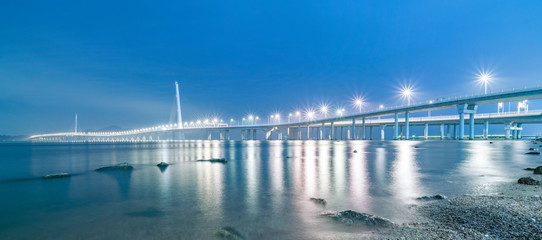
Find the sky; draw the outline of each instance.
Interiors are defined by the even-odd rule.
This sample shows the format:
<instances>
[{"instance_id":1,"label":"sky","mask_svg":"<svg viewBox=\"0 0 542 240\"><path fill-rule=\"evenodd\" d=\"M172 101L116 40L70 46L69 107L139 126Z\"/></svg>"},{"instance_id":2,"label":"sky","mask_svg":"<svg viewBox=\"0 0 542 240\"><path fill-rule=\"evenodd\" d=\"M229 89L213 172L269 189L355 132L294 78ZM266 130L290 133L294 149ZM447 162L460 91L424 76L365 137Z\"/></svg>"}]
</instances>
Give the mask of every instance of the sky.
<instances>
[{"instance_id":1,"label":"sky","mask_svg":"<svg viewBox=\"0 0 542 240\"><path fill-rule=\"evenodd\" d=\"M366 102L365 108L370 109L382 104L388 106L406 103L399 96L400 85L414 85L413 102L483 92L483 87L476 81L479 71L490 71L492 75L489 91L541 84L542 68L542 1L287 1L99 1L20 1L6 0L0 2L0 134L12 135L70 131L74 125L74 114L78 113L80 129L98 129L112 125L129 129L171 123L175 101L174 81L180 82L183 120L187 121L216 116L226 120L254 114L263 119L276 112L284 116L291 112L325 103L352 111L351 98L362 95ZM529 109L541 109L542 104L534 100ZM495 112L497 107L485 107L481 111Z\"/></svg>"}]
</instances>

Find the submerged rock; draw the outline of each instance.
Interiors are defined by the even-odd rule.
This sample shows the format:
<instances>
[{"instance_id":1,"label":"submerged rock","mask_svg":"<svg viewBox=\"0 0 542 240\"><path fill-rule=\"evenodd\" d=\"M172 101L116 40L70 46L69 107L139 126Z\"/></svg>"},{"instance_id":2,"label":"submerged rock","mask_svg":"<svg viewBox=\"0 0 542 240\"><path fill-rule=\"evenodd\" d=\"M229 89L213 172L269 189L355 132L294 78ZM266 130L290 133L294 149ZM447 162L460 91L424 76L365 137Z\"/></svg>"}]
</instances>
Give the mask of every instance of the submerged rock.
<instances>
[{"instance_id":1,"label":"submerged rock","mask_svg":"<svg viewBox=\"0 0 542 240\"><path fill-rule=\"evenodd\" d=\"M431 196L426 196L418 197L417 200L429 201L436 200L440 200L447 199L447 197L439 194Z\"/></svg>"},{"instance_id":2,"label":"submerged rock","mask_svg":"<svg viewBox=\"0 0 542 240\"><path fill-rule=\"evenodd\" d=\"M133 168L132 166L127 163L121 163L116 165L104 167L96 169L96 171L114 170L132 170Z\"/></svg>"},{"instance_id":3,"label":"submerged rock","mask_svg":"<svg viewBox=\"0 0 542 240\"><path fill-rule=\"evenodd\" d=\"M215 234L220 237L224 239L233 240L242 240L246 239L243 235L242 233L231 227L223 227L219 229L218 229Z\"/></svg>"},{"instance_id":4,"label":"submerged rock","mask_svg":"<svg viewBox=\"0 0 542 240\"><path fill-rule=\"evenodd\" d=\"M163 168L161 167L165 167L169 166L169 164L165 162L159 162L161 163L157 164L157 166Z\"/></svg>"},{"instance_id":5,"label":"submerged rock","mask_svg":"<svg viewBox=\"0 0 542 240\"><path fill-rule=\"evenodd\" d=\"M215 159L211 159L201 160L196 160L201 162L205 161L215 163L227 163L227 160L224 158L219 158Z\"/></svg>"},{"instance_id":6,"label":"submerged rock","mask_svg":"<svg viewBox=\"0 0 542 240\"><path fill-rule=\"evenodd\" d=\"M319 198L310 198L311 201L315 203L320 204L325 206L327 203L325 199Z\"/></svg>"},{"instance_id":7,"label":"submerged rock","mask_svg":"<svg viewBox=\"0 0 542 240\"><path fill-rule=\"evenodd\" d=\"M523 177L519 179L518 178L518 182L519 184L534 185L540 185L540 182L531 177Z\"/></svg>"},{"instance_id":8,"label":"submerged rock","mask_svg":"<svg viewBox=\"0 0 542 240\"><path fill-rule=\"evenodd\" d=\"M523 170L529 171L533 171L536 169L534 168L525 168Z\"/></svg>"},{"instance_id":9,"label":"submerged rock","mask_svg":"<svg viewBox=\"0 0 542 240\"><path fill-rule=\"evenodd\" d=\"M494 143L490 141L489 143L492 144Z\"/></svg>"},{"instance_id":10,"label":"submerged rock","mask_svg":"<svg viewBox=\"0 0 542 240\"><path fill-rule=\"evenodd\" d=\"M534 151L536 149L532 148L529 148L530 151Z\"/></svg>"},{"instance_id":11,"label":"submerged rock","mask_svg":"<svg viewBox=\"0 0 542 240\"><path fill-rule=\"evenodd\" d=\"M44 179L51 179L62 178L71 177L71 174L67 173L55 173L53 174L48 174L42 177Z\"/></svg>"},{"instance_id":12,"label":"submerged rock","mask_svg":"<svg viewBox=\"0 0 542 240\"><path fill-rule=\"evenodd\" d=\"M539 166L537 167L533 170L534 175L535 174L542 174L542 166Z\"/></svg>"},{"instance_id":13,"label":"submerged rock","mask_svg":"<svg viewBox=\"0 0 542 240\"><path fill-rule=\"evenodd\" d=\"M414 146L414 148L421 148L418 146Z\"/></svg>"},{"instance_id":14,"label":"submerged rock","mask_svg":"<svg viewBox=\"0 0 542 240\"><path fill-rule=\"evenodd\" d=\"M357 150L354 150L353 153L357 153Z\"/></svg>"},{"instance_id":15,"label":"submerged rock","mask_svg":"<svg viewBox=\"0 0 542 240\"><path fill-rule=\"evenodd\" d=\"M361 213L350 210L338 212L329 212L323 213L320 215L330 217L336 220L349 225L356 225L354 224L361 225L381 227L389 227L393 225L391 221L385 218L365 213Z\"/></svg>"},{"instance_id":16,"label":"submerged rock","mask_svg":"<svg viewBox=\"0 0 542 240\"><path fill-rule=\"evenodd\" d=\"M536 155L540 155L540 152L538 151L531 151L524 153L527 154L531 154Z\"/></svg>"}]
</instances>

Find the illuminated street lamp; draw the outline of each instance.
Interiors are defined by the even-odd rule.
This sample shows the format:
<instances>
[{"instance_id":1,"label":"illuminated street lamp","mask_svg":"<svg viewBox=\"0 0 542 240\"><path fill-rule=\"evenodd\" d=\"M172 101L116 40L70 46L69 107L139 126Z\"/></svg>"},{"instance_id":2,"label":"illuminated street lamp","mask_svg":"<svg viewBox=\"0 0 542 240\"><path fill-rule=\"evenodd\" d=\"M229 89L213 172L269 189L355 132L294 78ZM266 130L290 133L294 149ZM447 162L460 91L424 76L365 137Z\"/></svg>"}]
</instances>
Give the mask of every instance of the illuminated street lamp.
<instances>
[{"instance_id":1,"label":"illuminated street lamp","mask_svg":"<svg viewBox=\"0 0 542 240\"><path fill-rule=\"evenodd\" d=\"M353 104L354 102L354 107L355 105L358 109L359 113L361 113L361 111L363 103L363 99L359 97L357 97L356 99L355 97Z\"/></svg>"},{"instance_id":2,"label":"illuminated street lamp","mask_svg":"<svg viewBox=\"0 0 542 240\"><path fill-rule=\"evenodd\" d=\"M259 117L257 115L255 118L255 123L256 125L259 119Z\"/></svg>"},{"instance_id":3,"label":"illuminated street lamp","mask_svg":"<svg viewBox=\"0 0 542 240\"><path fill-rule=\"evenodd\" d=\"M483 72L479 74L478 77L479 82L481 82L484 86L484 94L487 94L487 86L489 82L490 82L492 77L490 73L486 72Z\"/></svg>"},{"instance_id":4,"label":"illuminated street lamp","mask_svg":"<svg viewBox=\"0 0 542 240\"><path fill-rule=\"evenodd\" d=\"M280 124L280 114L276 113L278 114L275 114L275 118L277 123Z\"/></svg>"},{"instance_id":5,"label":"illuminated street lamp","mask_svg":"<svg viewBox=\"0 0 542 240\"><path fill-rule=\"evenodd\" d=\"M327 118L328 108L328 106L324 105L320 107L320 111L324 116L324 118Z\"/></svg>"},{"instance_id":6,"label":"illuminated street lamp","mask_svg":"<svg viewBox=\"0 0 542 240\"><path fill-rule=\"evenodd\" d=\"M413 91L412 87L406 86L401 90L401 94L402 98L406 98L408 103L408 105L410 105L412 94L413 96Z\"/></svg>"},{"instance_id":7,"label":"illuminated street lamp","mask_svg":"<svg viewBox=\"0 0 542 240\"><path fill-rule=\"evenodd\" d=\"M311 121L312 120L313 120L315 112L314 114L314 111L310 110L308 111L307 112L307 120Z\"/></svg>"},{"instance_id":8,"label":"illuminated street lamp","mask_svg":"<svg viewBox=\"0 0 542 240\"><path fill-rule=\"evenodd\" d=\"M254 124L254 120L252 119L254 119L253 115L249 115L248 117L249 121L249 124L253 125Z\"/></svg>"},{"instance_id":9,"label":"illuminated street lamp","mask_svg":"<svg viewBox=\"0 0 542 240\"><path fill-rule=\"evenodd\" d=\"M295 115L298 116L298 122L301 122L301 115L300 111L296 111Z\"/></svg>"},{"instance_id":10,"label":"illuminated street lamp","mask_svg":"<svg viewBox=\"0 0 542 240\"><path fill-rule=\"evenodd\" d=\"M288 118L288 123L292 122L291 121L291 118L293 114L291 113L289 113Z\"/></svg>"}]
</instances>

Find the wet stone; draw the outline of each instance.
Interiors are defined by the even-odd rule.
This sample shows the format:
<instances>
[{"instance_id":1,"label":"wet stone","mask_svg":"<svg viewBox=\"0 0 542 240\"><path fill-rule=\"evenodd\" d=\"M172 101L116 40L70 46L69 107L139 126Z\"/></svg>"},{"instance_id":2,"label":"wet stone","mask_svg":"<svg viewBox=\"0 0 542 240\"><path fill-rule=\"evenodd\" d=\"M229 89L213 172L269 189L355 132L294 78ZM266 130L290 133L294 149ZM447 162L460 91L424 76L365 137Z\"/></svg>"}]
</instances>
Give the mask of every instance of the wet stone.
<instances>
[{"instance_id":1,"label":"wet stone","mask_svg":"<svg viewBox=\"0 0 542 240\"><path fill-rule=\"evenodd\" d=\"M539 166L537 167L533 170L534 175L535 174L542 174L542 166Z\"/></svg>"},{"instance_id":2,"label":"wet stone","mask_svg":"<svg viewBox=\"0 0 542 240\"><path fill-rule=\"evenodd\" d=\"M220 237L224 239L233 240L242 240L246 239L241 232L231 227L223 227L219 229L214 233L219 237Z\"/></svg>"},{"instance_id":3,"label":"wet stone","mask_svg":"<svg viewBox=\"0 0 542 240\"><path fill-rule=\"evenodd\" d=\"M440 200L447 199L447 197L439 194L431 196L426 196L418 197L417 200L428 201L436 200Z\"/></svg>"},{"instance_id":4,"label":"wet stone","mask_svg":"<svg viewBox=\"0 0 542 240\"><path fill-rule=\"evenodd\" d=\"M389 227L395 225L391 221L385 218L365 213L361 213L350 210L338 212L327 212L320 215L327 216L348 225L360 225L380 227Z\"/></svg>"},{"instance_id":5,"label":"wet stone","mask_svg":"<svg viewBox=\"0 0 542 240\"><path fill-rule=\"evenodd\" d=\"M44 179L51 179L64 178L71 177L71 174L67 173L55 173L53 174L48 174L42 177Z\"/></svg>"},{"instance_id":6,"label":"wet stone","mask_svg":"<svg viewBox=\"0 0 542 240\"><path fill-rule=\"evenodd\" d=\"M540 185L540 182L531 177L523 177L519 179L518 178L518 182L519 184L534 185Z\"/></svg>"},{"instance_id":7,"label":"wet stone","mask_svg":"<svg viewBox=\"0 0 542 240\"><path fill-rule=\"evenodd\" d=\"M133 168L132 166L127 163L121 163L116 165L104 167L96 169L96 171L116 170L132 170Z\"/></svg>"},{"instance_id":8,"label":"wet stone","mask_svg":"<svg viewBox=\"0 0 542 240\"><path fill-rule=\"evenodd\" d=\"M159 167L165 167L169 166L169 164L165 162L160 162L160 163L156 165Z\"/></svg>"},{"instance_id":9,"label":"wet stone","mask_svg":"<svg viewBox=\"0 0 542 240\"><path fill-rule=\"evenodd\" d=\"M327 203L325 199L319 198L310 198L311 201L315 203L320 204L325 206Z\"/></svg>"},{"instance_id":10,"label":"wet stone","mask_svg":"<svg viewBox=\"0 0 542 240\"><path fill-rule=\"evenodd\" d=\"M215 159L206 159L198 160L196 161L203 162L219 163L227 163L227 160L224 158L217 158Z\"/></svg>"}]
</instances>

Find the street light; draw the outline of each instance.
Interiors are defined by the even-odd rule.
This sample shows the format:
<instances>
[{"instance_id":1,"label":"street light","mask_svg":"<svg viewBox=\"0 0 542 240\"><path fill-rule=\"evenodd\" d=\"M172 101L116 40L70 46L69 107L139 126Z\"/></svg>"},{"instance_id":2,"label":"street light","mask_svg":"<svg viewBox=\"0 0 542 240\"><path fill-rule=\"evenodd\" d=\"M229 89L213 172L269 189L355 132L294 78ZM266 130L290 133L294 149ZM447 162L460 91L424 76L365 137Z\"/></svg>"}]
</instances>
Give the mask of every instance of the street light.
<instances>
[{"instance_id":1,"label":"street light","mask_svg":"<svg viewBox=\"0 0 542 240\"><path fill-rule=\"evenodd\" d=\"M275 118L279 125L280 123L280 114L276 113L278 114L275 114Z\"/></svg>"},{"instance_id":2,"label":"street light","mask_svg":"<svg viewBox=\"0 0 542 240\"><path fill-rule=\"evenodd\" d=\"M354 100L354 107L355 105L358 109L359 113L361 113L361 111L363 103L363 99L360 97L356 97Z\"/></svg>"},{"instance_id":3,"label":"street light","mask_svg":"<svg viewBox=\"0 0 542 240\"><path fill-rule=\"evenodd\" d=\"M254 119L253 115L249 115L248 120L249 118L249 124L253 124L252 125L254 124L253 117Z\"/></svg>"},{"instance_id":4,"label":"street light","mask_svg":"<svg viewBox=\"0 0 542 240\"><path fill-rule=\"evenodd\" d=\"M288 123L292 122L291 121L291 118L293 114L291 113L289 113L288 118Z\"/></svg>"},{"instance_id":5,"label":"street light","mask_svg":"<svg viewBox=\"0 0 542 240\"><path fill-rule=\"evenodd\" d=\"M314 117L314 111L310 110L307 112L307 120L311 121Z\"/></svg>"},{"instance_id":6,"label":"street light","mask_svg":"<svg viewBox=\"0 0 542 240\"><path fill-rule=\"evenodd\" d=\"M408 86L406 86L401 89L401 94L402 98L406 98L408 103L408 105L410 105L412 94L413 96L413 91L412 87Z\"/></svg>"},{"instance_id":7,"label":"street light","mask_svg":"<svg viewBox=\"0 0 542 240\"><path fill-rule=\"evenodd\" d=\"M487 94L487 86L490 81L491 81L492 77L490 73L488 72L483 72L478 75L478 79L484 86L484 94Z\"/></svg>"},{"instance_id":8,"label":"street light","mask_svg":"<svg viewBox=\"0 0 542 240\"><path fill-rule=\"evenodd\" d=\"M324 118L327 118L328 108L328 106L324 105L320 107L320 112L324 114Z\"/></svg>"},{"instance_id":9,"label":"street light","mask_svg":"<svg viewBox=\"0 0 542 240\"><path fill-rule=\"evenodd\" d=\"M298 115L298 122L301 122L301 115L300 111L296 111L295 115L296 114L297 117Z\"/></svg>"}]
</instances>

